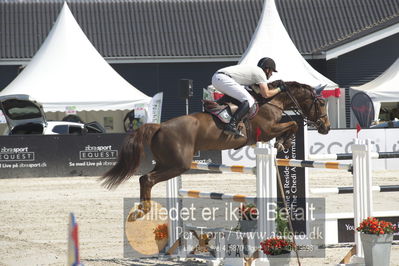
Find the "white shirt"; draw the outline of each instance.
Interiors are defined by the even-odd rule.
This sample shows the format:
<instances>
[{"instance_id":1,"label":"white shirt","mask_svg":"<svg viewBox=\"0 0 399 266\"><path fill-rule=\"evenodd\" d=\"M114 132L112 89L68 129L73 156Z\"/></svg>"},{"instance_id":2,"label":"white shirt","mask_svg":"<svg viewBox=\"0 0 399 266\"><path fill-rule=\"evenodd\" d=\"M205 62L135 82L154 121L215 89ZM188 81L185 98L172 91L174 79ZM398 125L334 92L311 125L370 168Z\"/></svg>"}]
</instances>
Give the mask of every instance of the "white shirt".
<instances>
[{"instance_id":1,"label":"white shirt","mask_svg":"<svg viewBox=\"0 0 399 266\"><path fill-rule=\"evenodd\" d=\"M244 65L235 65L223 68L219 70L218 71L218 72L222 72L231 76L231 78L241 85L246 86L267 82L267 78L265 73L260 67L252 65L246 65L242 64Z\"/></svg>"}]
</instances>

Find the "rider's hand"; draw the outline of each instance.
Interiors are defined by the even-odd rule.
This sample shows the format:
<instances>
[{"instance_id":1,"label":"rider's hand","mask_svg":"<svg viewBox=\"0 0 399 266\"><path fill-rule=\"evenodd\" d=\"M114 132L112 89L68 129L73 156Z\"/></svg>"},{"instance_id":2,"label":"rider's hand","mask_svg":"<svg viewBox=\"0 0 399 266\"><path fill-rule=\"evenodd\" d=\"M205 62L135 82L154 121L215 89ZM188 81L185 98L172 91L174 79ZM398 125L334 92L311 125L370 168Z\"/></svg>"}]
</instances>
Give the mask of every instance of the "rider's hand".
<instances>
[{"instance_id":1,"label":"rider's hand","mask_svg":"<svg viewBox=\"0 0 399 266\"><path fill-rule=\"evenodd\" d=\"M281 92L286 92L288 90L284 82L281 82L280 87L279 85L280 91Z\"/></svg>"},{"instance_id":2,"label":"rider's hand","mask_svg":"<svg viewBox=\"0 0 399 266\"><path fill-rule=\"evenodd\" d=\"M284 82L285 81L279 80L277 80L273 82L273 84L276 88L280 90L280 92L286 92L287 90L287 88Z\"/></svg>"}]
</instances>

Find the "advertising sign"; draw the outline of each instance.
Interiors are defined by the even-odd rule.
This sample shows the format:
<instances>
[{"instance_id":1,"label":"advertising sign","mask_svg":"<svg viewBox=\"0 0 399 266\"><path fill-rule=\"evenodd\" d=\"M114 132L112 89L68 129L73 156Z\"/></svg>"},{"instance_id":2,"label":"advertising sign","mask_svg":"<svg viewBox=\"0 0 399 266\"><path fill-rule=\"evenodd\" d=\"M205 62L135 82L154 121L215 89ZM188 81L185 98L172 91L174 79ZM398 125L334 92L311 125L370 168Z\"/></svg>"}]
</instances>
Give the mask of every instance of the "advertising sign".
<instances>
[{"instance_id":1,"label":"advertising sign","mask_svg":"<svg viewBox=\"0 0 399 266\"><path fill-rule=\"evenodd\" d=\"M279 167L280 174L284 188L285 194L284 196L294 215L295 215L297 209L305 209L305 196L306 190L305 173L306 169L297 167ZM256 166L256 156L252 147L247 146L237 150L222 150L222 163L226 165L241 165L250 167ZM301 159L305 158L305 138L303 125L298 131L292 142L292 147L277 154L277 158L286 159ZM306 233L306 219L297 220L293 223L294 229L298 232L302 232ZM291 116L289 117L284 117L281 122L292 120L301 119L300 116ZM279 188L278 190L278 195L280 196ZM298 123L302 125L304 123L300 122Z\"/></svg>"},{"instance_id":2,"label":"advertising sign","mask_svg":"<svg viewBox=\"0 0 399 266\"><path fill-rule=\"evenodd\" d=\"M92 176L101 175L115 163L118 155L118 150L125 134L94 134L84 136L70 135L4 136L0 137L0 167L2 171L2 177L33 177L84 176Z\"/></svg>"},{"instance_id":3,"label":"advertising sign","mask_svg":"<svg viewBox=\"0 0 399 266\"><path fill-rule=\"evenodd\" d=\"M153 98L152 98L148 108L148 123L160 123L161 121L162 104L163 100L163 92L160 92L153 96Z\"/></svg>"},{"instance_id":4,"label":"advertising sign","mask_svg":"<svg viewBox=\"0 0 399 266\"><path fill-rule=\"evenodd\" d=\"M354 231L355 233L354 219L352 218L347 218L345 219L338 219L337 223L338 225L338 243L347 243L354 242ZM390 222L394 225L399 226L399 217L397 216L395 217L376 217L380 220L383 220L389 222ZM394 234L394 240L399 240L399 234L398 232Z\"/></svg>"},{"instance_id":5,"label":"advertising sign","mask_svg":"<svg viewBox=\"0 0 399 266\"><path fill-rule=\"evenodd\" d=\"M116 163L119 154L119 150L124 140L126 134L88 134L83 136L77 135L38 135L16 136L0 136L0 169L2 178L21 177L51 177L74 176L98 176L102 175ZM194 157L194 161L221 164L221 155L220 151L205 151L197 153ZM142 160L137 174L141 174L146 173L153 169L156 161L153 161L151 152L147 146L145 149L145 156ZM196 169L188 172L193 173Z\"/></svg>"},{"instance_id":6,"label":"advertising sign","mask_svg":"<svg viewBox=\"0 0 399 266\"><path fill-rule=\"evenodd\" d=\"M303 213L298 211L306 209L305 203L306 193L305 168L301 167L279 166L279 173L285 194L283 195L291 214L293 227L295 232L298 233L302 232L306 234L306 212L303 218ZM292 145L290 149L286 149L277 153L277 158L284 159L301 159L305 158L305 141L303 121L300 116L291 116L289 117L283 117L282 122L290 121L293 119L298 122L299 128L292 141ZM279 199L282 197L279 187L277 190Z\"/></svg>"},{"instance_id":7,"label":"advertising sign","mask_svg":"<svg viewBox=\"0 0 399 266\"><path fill-rule=\"evenodd\" d=\"M354 144L354 140L356 137L356 129L336 129L331 131L326 135L322 135L314 130L308 130L308 147L310 155L321 154L351 153L351 145ZM379 128L373 129L364 129L359 132L358 136L360 140L371 139L372 151L377 152L388 152L399 151L399 129L393 128L389 129ZM373 170L399 170L399 159L373 159ZM351 162L349 161L340 161L343 162Z\"/></svg>"}]
</instances>

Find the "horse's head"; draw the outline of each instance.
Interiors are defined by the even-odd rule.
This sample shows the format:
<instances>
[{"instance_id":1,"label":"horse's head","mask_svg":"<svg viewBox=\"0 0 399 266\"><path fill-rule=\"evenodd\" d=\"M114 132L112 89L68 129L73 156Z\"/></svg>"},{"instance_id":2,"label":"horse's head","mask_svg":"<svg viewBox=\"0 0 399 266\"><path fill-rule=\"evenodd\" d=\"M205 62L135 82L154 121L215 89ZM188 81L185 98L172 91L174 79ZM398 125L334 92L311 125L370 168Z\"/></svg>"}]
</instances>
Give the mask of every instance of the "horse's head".
<instances>
[{"instance_id":1,"label":"horse's head","mask_svg":"<svg viewBox=\"0 0 399 266\"><path fill-rule=\"evenodd\" d=\"M316 95L315 89L308 85L295 82L284 82L288 90L287 92L277 95L282 101L284 105L284 109L296 109L296 111L302 115L305 120L310 125L315 126L320 134L328 134L330 127L330 122L327 115L327 108L326 101L322 98ZM272 87L278 87L279 80L271 83Z\"/></svg>"}]
</instances>

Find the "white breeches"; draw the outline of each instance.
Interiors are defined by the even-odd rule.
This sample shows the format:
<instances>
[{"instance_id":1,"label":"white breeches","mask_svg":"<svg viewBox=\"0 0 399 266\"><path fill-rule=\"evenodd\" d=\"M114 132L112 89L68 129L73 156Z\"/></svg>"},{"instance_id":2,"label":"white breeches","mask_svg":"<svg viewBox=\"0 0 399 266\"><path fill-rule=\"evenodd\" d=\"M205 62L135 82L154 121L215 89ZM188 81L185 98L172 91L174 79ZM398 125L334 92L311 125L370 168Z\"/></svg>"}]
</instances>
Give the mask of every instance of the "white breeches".
<instances>
[{"instance_id":1,"label":"white breeches","mask_svg":"<svg viewBox=\"0 0 399 266\"><path fill-rule=\"evenodd\" d=\"M219 73L215 73L212 78L212 84L217 90L238 100L241 102L248 101L250 109L255 103L255 100L245 88L245 87L239 84L234 80L230 77L224 74Z\"/></svg>"}]
</instances>

